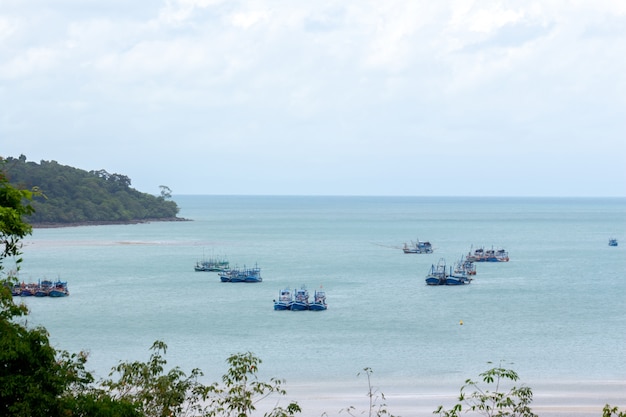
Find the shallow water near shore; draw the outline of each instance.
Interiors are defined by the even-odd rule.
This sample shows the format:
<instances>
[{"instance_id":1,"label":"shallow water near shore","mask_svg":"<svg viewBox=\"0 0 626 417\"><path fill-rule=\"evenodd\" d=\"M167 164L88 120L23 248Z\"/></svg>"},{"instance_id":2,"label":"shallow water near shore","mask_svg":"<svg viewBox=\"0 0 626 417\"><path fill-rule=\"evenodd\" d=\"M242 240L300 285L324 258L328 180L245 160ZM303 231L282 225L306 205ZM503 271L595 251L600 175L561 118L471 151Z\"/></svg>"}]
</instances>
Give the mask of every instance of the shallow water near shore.
<instances>
[{"instance_id":1,"label":"shallow water near shore","mask_svg":"<svg viewBox=\"0 0 626 417\"><path fill-rule=\"evenodd\" d=\"M626 364L626 199L351 197L174 196L187 222L38 229L25 242L21 280L30 281L46 278L67 280L71 296L61 299L23 298L31 310L28 324L41 324L50 331L52 344L61 349L90 352L88 367L102 378L121 360L147 360L154 340L163 340L168 346L167 365L203 369L207 382L218 381L226 369L226 358L233 353L251 351L263 360L260 376L285 378L287 391L316 411L321 404L349 406L352 393L366 404L367 381L362 372L365 367L373 369L372 382L388 399L390 413L404 415L428 415L441 404L452 405L462 383L499 362L517 371L522 382L533 387L537 403L550 407L552 395L557 387L572 387L571 392L589 392L592 398L580 399L579 415L587 405L595 416L605 403L626 404ZM455 287L427 287L423 281L431 265L443 258L451 265L473 247L508 249L510 263L477 263L477 275L470 285ZM330 307L324 312L277 312L272 307L280 289L306 284L311 292L323 285ZM193 271L194 262L213 256L227 257L232 266L260 266L264 282L256 284L222 284L215 273ZM417 239L430 241L436 249L433 254L405 255L401 244ZM608 247L608 237L617 237L622 246ZM394 400L399 410L406 406L415 413L393 410Z\"/></svg>"}]
</instances>

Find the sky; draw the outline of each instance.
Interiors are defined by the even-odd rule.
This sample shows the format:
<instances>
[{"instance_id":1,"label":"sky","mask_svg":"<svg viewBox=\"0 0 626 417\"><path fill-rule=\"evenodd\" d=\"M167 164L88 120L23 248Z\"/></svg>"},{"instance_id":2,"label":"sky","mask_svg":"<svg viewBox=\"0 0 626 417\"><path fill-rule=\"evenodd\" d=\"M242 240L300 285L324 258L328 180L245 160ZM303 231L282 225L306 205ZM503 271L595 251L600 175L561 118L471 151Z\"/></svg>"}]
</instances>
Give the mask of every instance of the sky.
<instances>
[{"instance_id":1,"label":"sky","mask_svg":"<svg viewBox=\"0 0 626 417\"><path fill-rule=\"evenodd\" d=\"M326 0L304 1L268 0L104 0L1 0L0 5L0 157L25 155L30 162L52 161L90 171L102 169L130 177L132 188L157 195L164 184L175 194L442 196L626 196L626 3L622 0L531 0L527 1L457 0Z\"/></svg>"}]
</instances>

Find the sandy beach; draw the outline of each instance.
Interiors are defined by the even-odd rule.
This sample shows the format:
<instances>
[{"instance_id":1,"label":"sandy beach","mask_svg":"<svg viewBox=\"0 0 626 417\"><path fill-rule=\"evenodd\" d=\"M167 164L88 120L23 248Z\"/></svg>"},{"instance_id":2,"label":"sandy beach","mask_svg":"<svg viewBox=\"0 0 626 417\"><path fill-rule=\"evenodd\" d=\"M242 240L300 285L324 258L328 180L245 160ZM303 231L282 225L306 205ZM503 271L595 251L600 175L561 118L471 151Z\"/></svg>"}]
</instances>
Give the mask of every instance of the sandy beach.
<instances>
[{"instance_id":1,"label":"sandy beach","mask_svg":"<svg viewBox=\"0 0 626 417\"><path fill-rule=\"evenodd\" d=\"M534 413L541 417L601 417L604 404L618 407L622 410L626 410L626 381L610 381L606 382L586 381L579 382L565 381L558 381L551 383L527 383L533 390L534 398L531 407ZM288 396L279 400L279 405L284 406L291 400L298 402L302 409L301 416L346 416L349 406L355 408L350 412L354 415L368 415L369 399L367 395L367 384L364 379L364 385L358 386L312 384L308 385L286 385ZM456 403L460 386L455 388L441 384L412 388L374 386L376 404L386 404L387 411L392 415L406 417L432 416L440 404L449 409ZM276 405L277 397L271 397L258 406L258 410L266 410Z\"/></svg>"}]
</instances>

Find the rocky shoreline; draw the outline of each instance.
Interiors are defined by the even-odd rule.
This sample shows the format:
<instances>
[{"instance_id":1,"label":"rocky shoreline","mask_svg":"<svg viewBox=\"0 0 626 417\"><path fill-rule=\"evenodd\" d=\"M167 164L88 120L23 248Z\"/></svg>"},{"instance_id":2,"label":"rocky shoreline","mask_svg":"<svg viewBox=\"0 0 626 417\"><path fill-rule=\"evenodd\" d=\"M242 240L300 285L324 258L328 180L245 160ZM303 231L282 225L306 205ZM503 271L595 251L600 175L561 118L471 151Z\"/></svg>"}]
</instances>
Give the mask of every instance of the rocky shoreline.
<instances>
[{"instance_id":1,"label":"rocky shoreline","mask_svg":"<svg viewBox=\"0 0 626 417\"><path fill-rule=\"evenodd\" d=\"M191 219L176 217L171 218L160 218L142 219L138 219L123 221L93 221L73 222L67 223L55 222L35 223L31 223L32 227L37 229L50 228L62 228L69 227L90 226L113 225L126 225L159 222L194 221Z\"/></svg>"}]
</instances>

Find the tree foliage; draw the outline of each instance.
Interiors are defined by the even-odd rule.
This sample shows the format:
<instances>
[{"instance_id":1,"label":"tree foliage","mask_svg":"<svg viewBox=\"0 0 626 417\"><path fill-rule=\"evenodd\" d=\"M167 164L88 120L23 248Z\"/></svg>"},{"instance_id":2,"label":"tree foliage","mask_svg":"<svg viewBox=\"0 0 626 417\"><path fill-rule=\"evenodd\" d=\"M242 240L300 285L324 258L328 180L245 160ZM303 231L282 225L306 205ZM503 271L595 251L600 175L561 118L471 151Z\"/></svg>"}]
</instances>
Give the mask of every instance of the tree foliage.
<instances>
[{"instance_id":1,"label":"tree foliage","mask_svg":"<svg viewBox=\"0 0 626 417\"><path fill-rule=\"evenodd\" d=\"M445 410L441 405L434 413L446 417L459 417L464 405L466 412L471 412L488 417L538 417L531 410L530 405L533 396L531 388L524 386L519 387L513 386L508 386L507 381L515 382L520 378L515 371L498 366L481 373L482 382L487 386L483 388L478 382L468 379L460 389L459 402L450 410Z\"/></svg>"},{"instance_id":2,"label":"tree foliage","mask_svg":"<svg viewBox=\"0 0 626 417\"><path fill-rule=\"evenodd\" d=\"M148 362L122 362L112 370L108 379L103 381L102 385L113 398L135 404L142 415L154 417L177 416L189 416L202 415L203 403L207 396L208 389L198 382L198 377L203 375L199 369L194 369L189 376L176 367L164 374L164 367L167 361L163 358L167 348L166 344L160 341L156 341L151 348L153 352ZM111 378L116 375L120 378L116 380Z\"/></svg>"},{"instance_id":3,"label":"tree foliage","mask_svg":"<svg viewBox=\"0 0 626 417\"><path fill-rule=\"evenodd\" d=\"M97 223L142 221L158 219L175 219L179 209L176 203L170 200L171 190L165 186L161 186L161 196L156 196L131 189L131 180L127 176L102 170L87 171L59 164L55 161L28 162L22 154L19 158L8 157L5 162L6 176L11 184L20 189L30 189L35 186L42 192L35 195L32 204L33 211L25 213L30 224L55 223L65 224L78 223Z\"/></svg>"},{"instance_id":4,"label":"tree foliage","mask_svg":"<svg viewBox=\"0 0 626 417\"><path fill-rule=\"evenodd\" d=\"M252 353L248 352L231 355L227 360L229 368L222 378L223 385L213 384L208 388L212 394L209 399L209 404L207 417L249 417L256 409L256 404L271 395L276 394L283 396L287 393L282 387L284 380L273 378L268 382L260 381L257 376L258 368L262 361ZM300 407L296 402L290 402L286 408L275 406L270 412L263 414L267 417L290 417L302 411Z\"/></svg>"},{"instance_id":5,"label":"tree foliage","mask_svg":"<svg viewBox=\"0 0 626 417\"><path fill-rule=\"evenodd\" d=\"M34 209L31 204L32 198L40 193L35 189L31 191L23 189L19 189L11 186L4 170L5 161L0 158L0 242L3 246L0 249L0 272L3 268L2 260L7 257L17 257L18 267L21 260L19 257L21 246L21 240L26 236L32 232L32 227L23 217L34 214Z\"/></svg>"},{"instance_id":6,"label":"tree foliage","mask_svg":"<svg viewBox=\"0 0 626 417\"><path fill-rule=\"evenodd\" d=\"M626 411L620 411L617 407L606 404L604 408L603 407L603 412L602 417L626 417Z\"/></svg>"},{"instance_id":7,"label":"tree foliage","mask_svg":"<svg viewBox=\"0 0 626 417\"><path fill-rule=\"evenodd\" d=\"M27 307L14 303L10 288L17 279L10 274L5 277L2 270L3 261L7 256L17 257L21 256L21 239L32 232L32 227L22 218L32 213L31 199L38 193L13 187L0 168L0 236L2 240L3 248L0 258L0 328L0 415L25 417L88 416L102 417L115 416L135 417L139 414L133 414L134 406L120 402L106 402L103 398L91 396L89 387L93 380L92 375L85 370L86 354L72 354L62 351L56 351L50 344L47 331L42 327L30 328L19 320L28 313ZM110 410L111 414L101 413L96 410Z\"/></svg>"},{"instance_id":8,"label":"tree foliage","mask_svg":"<svg viewBox=\"0 0 626 417\"><path fill-rule=\"evenodd\" d=\"M113 369L108 379L102 382L102 386L106 388L104 394L136 405L141 414L147 417L164 417L168 416L191 417L210 417L214 416L233 417L250 417L256 408L255 404L273 394L286 395L281 385L283 381L272 379L268 382L259 381L256 374L261 361L251 353L237 354L228 357L229 369L222 379L223 384L214 383L210 385L204 385L198 380L203 374L199 369L195 369L188 375L177 367L165 372L166 361L164 357L168 346L161 341L156 341L151 348L153 352L148 362L122 362ZM290 403L286 408L275 407L265 416L270 417L290 417L301 410L296 403Z\"/></svg>"}]
</instances>

